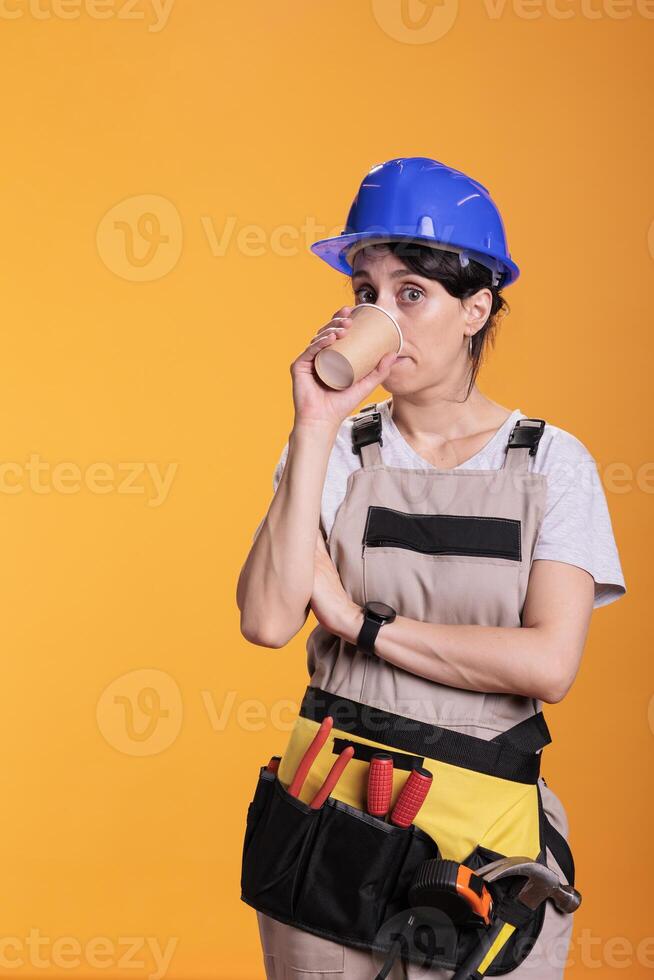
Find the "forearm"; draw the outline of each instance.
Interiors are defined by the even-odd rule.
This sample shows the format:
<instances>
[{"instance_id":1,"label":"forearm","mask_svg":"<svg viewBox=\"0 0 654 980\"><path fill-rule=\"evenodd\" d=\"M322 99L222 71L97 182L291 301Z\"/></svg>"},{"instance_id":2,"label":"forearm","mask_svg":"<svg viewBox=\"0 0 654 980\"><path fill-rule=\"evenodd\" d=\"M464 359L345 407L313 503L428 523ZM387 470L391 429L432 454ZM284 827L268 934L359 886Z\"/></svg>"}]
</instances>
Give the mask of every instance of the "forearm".
<instances>
[{"instance_id":1,"label":"forearm","mask_svg":"<svg viewBox=\"0 0 654 980\"><path fill-rule=\"evenodd\" d=\"M305 622L313 584L316 537L319 526L321 501L327 465L336 434L332 428L325 425L303 425L293 428L289 436L289 450L280 481L263 523L251 548L240 575L237 590L237 602L241 611L241 630L247 638L265 645L282 645L298 631Z\"/></svg>"},{"instance_id":2,"label":"forearm","mask_svg":"<svg viewBox=\"0 0 654 980\"><path fill-rule=\"evenodd\" d=\"M554 692L558 669L553 661L552 642L547 631L540 627L492 627L462 624L451 625L427 623L398 615L395 620L382 626L375 642L376 656L395 666L444 685L487 693L511 693L548 701L558 700ZM364 616L358 606L353 606L342 628L342 635L351 643L355 644Z\"/></svg>"}]
</instances>

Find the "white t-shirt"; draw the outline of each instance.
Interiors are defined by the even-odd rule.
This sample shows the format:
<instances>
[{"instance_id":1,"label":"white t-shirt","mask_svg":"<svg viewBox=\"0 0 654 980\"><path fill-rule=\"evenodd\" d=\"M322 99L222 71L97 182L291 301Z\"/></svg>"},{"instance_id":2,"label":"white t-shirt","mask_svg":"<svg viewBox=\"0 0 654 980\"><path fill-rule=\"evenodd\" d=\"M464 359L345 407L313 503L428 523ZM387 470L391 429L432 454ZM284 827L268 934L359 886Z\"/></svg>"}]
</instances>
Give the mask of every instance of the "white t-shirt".
<instances>
[{"instance_id":1,"label":"white t-shirt","mask_svg":"<svg viewBox=\"0 0 654 980\"><path fill-rule=\"evenodd\" d=\"M546 508L532 559L556 560L576 565L588 571L595 580L594 608L605 605L621 597L626 589L605 494L595 461L582 442L565 430L546 422L535 456L530 459L530 471L546 474L547 480ZM321 504L321 523L329 538L337 509L345 496L348 474L361 467L360 457L352 451L351 433L353 420L347 417L341 425L329 458ZM409 445L393 422L389 406L390 398L378 403L382 421L382 462L391 467L434 468ZM455 468L460 469L498 469L502 467L509 435L517 419L529 417L516 408L486 445L476 454ZM276 491L288 453L288 441L283 449L273 475L273 487Z\"/></svg>"}]
</instances>

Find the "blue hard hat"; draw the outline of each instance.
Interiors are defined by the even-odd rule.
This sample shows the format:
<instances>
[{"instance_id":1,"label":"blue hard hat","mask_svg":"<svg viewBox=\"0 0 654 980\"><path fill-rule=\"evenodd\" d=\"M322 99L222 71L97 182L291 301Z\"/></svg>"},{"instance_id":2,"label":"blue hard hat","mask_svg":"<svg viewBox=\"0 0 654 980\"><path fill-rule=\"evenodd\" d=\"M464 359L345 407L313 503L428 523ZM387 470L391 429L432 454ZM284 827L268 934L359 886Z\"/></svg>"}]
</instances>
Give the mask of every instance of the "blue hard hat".
<instances>
[{"instance_id":1,"label":"blue hard hat","mask_svg":"<svg viewBox=\"0 0 654 980\"><path fill-rule=\"evenodd\" d=\"M316 241L310 249L332 267L348 275L352 274L352 259L357 250L368 244L404 240L416 241L458 253L462 267L472 259L489 268L493 275L493 285L508 285L518 278L520 270L510 257L502 218L487 189L481 184L459 171L426 157L408 157L394 159L373 167L364 178L350 209L345 229L339 236Z\"/></svg>"}]
</instances>

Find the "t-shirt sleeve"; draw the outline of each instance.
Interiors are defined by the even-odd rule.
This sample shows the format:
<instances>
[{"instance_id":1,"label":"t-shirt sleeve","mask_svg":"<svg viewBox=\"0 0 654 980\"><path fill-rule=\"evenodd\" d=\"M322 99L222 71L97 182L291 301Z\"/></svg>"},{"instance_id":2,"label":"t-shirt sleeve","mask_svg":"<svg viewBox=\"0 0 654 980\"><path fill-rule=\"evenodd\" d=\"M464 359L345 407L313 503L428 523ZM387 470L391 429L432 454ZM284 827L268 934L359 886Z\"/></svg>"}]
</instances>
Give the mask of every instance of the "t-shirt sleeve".
<instances>
[{"instance_id":1,"label":"t-shirt sleeve","mask_svg":"<svg viewBox=\"0 0 654 980\"><path fill-rule=\"evenodd\" d=\"M286 461L288 454L289 446L288 442L284 445L273 473L273 493L275 493L279 484ZM253 536L253 540L255 539L265 519L265 516L260 522L255 531Z\"/></svg>"},{"instance_id":2,"label":"t-shirt sleeve","mask_svg":"<svg viewBox=\"0 0 654 980\"><path fill-rule=\"evenodd\" d=\"M532 560L542 559L555 560L576 565L588 571L593 577L595 584L594 608L608 604L625 594L626 588L606 497L595 460L582 443L569 433L560 430L551 442L548 464L543 470L547 478L546 505Z\"/></svg>"}]
</instances>

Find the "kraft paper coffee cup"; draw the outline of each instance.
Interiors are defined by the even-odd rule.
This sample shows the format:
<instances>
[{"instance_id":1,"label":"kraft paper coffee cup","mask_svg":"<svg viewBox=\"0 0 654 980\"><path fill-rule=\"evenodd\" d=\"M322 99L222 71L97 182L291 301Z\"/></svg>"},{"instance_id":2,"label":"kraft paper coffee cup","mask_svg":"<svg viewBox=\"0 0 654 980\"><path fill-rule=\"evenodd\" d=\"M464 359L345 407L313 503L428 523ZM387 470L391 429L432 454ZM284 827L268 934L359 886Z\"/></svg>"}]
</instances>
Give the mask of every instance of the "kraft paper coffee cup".
<instances>
[{"instance_id":1,"label":"kraft paper coffee cup","mask_svg":"<svg viewBox=\"0 0 654 980\"><path fill-rule=\"evenodd\" d=\"M325 384L334 389L345 389L370 373L387 352L401 352L403 340L399 325L390 313L377 305L364 303L354 307L350 315L353 322L344 335L319 351L314 360L315 371Z\"/></svg>"}]
</instances>

